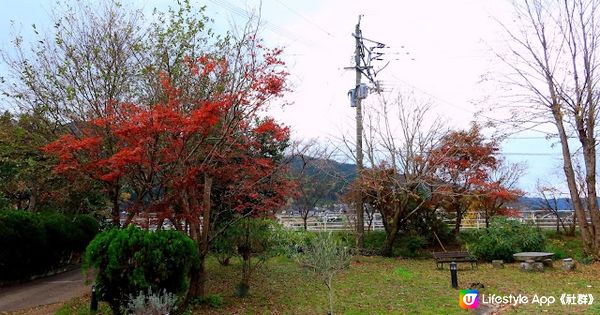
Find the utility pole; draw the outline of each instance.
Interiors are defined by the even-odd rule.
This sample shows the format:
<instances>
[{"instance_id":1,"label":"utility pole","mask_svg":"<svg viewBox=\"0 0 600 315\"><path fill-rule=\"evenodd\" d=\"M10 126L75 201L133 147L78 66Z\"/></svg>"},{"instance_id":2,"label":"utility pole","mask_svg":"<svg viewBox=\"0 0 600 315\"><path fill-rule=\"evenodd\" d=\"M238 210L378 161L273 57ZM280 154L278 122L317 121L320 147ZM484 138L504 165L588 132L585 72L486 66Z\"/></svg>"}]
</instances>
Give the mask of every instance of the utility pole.
<instances>
[{"instance_id":1,"label":"utility pole","mask_svg":"<svg viewBox=\"0 0 600 315\"><path fill-rule=\"evenodd\" d=\"M362 141L363 125L361 99L362 98L356 97L356 165L358 178L360 178L363 172L364 167L363 162L363 154ZM356 246L359 253L363 252L364 246L364 206L362 190L358 188L356 196L356 238ZM355 52L355 67L356 73L355 92L354 96L358 95L362 77L361 66L362 45L361 40L361 31L360 27L361 15L359 15L355 30L355 39L356 43Z\"/></svg>"},{"instance_id":2,"label":"utility pole","mask_svg":"<svg viewBox=\"0 0 600 315\"><path fill-rule=\"evenodd\" d=\"M347 67L344 69L354 69L356 74L355 87L349 91L350 101L351 107L356 107L356 165L358 179L364 174L363 153L363 129L362 106L362 99L366 98L370 89L380 94L381 90L379 83L376 79L377 73L387 66L375 71L371 63L373 61L382 61L383 52L377 50L386 48L385 44L372 40L363 37L360 27L361 19L362 15L359 15L353 36L355 37L355 63L353 67ZM358 251L362 252L364 248L364 197L360 186L356 192L355 208L356 218L356 246ZM372 86L371 88L361 82L362 76L364 74ZM372 46L366 46L364 42L369 42Z\"/></svg>"}]
</instances>

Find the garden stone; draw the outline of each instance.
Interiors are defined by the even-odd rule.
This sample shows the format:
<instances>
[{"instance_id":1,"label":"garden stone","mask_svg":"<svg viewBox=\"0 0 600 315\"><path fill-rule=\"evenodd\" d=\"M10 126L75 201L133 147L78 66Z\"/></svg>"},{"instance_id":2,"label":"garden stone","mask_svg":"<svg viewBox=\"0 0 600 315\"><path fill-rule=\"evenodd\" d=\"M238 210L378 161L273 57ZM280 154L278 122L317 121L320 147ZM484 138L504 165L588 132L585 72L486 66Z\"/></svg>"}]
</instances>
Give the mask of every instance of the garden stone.
<instances>
[{"instance_id":1,"label":"garden stone","mask_svg":"<svg viewBox=\"0 0 600 315\"><path fill-rule=\"evenodd\" d=\"M525 261L527 262L522 262L520 265L520 269L521 271L525 271L530 272L528 271L533 271L533 264L532 266L533 261Z\"/></svg>"},{"instance_id":2,"label":"garden stone","mask_svg":"<svg viewBox=\"0 0 600 315\"><path fill-rule=\"evenodd\" d=\"M553 260L551 259L546 259L542 261L544 262L543 263L545 267L547 267L552 268L553 266Z\"/></svg>"},{"instance_id":3,"label":"garden stone","mask_svg":"<svg viewBox=\"0 0 600 315\"><path fill-rule=\"evenodd\" d=\"M492 264L493 268L499 269L504 268L504 261L502 260L492 260Z\"/></svg>"},{"instance_id":4,"label":"garden stone","mask_svg":"<svg viewBox=\"0 0 600 315\"><path fill-rule=\"evenodd\" d=\"M566 271L570 271L575 270L576 267L575 262L572 258L565 258L567 259L563 259L562 268L562 269Z\"/></svg>"},{"instance_id":5,"label":"garden stone","mask_svg":"<svg viewBox=\"0 0 600 315\"><path fill-rule=\"evenodd\" d=\"M532 264L533 268L534 271L543 272L544 270L544 264L541 262L535 262Z\"/></svg>"}]
</instances>

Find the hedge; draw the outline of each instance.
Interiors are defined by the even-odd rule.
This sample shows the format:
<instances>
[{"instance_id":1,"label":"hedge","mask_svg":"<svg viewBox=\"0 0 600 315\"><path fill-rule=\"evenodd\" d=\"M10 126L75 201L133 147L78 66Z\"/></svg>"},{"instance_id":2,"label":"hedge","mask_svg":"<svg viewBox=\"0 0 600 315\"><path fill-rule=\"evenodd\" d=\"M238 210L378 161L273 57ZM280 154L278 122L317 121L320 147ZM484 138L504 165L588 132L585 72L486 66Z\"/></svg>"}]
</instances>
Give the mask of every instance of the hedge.
<instances>
[{"instance_id":1,"label":"hedge","mask_svg":"<svg viewBox=\"0 0 600 315\"><path fill-rule=\"evenodd\" d=\"M55 213L33 213L15 210L0 210L0 282L7 282L25 280L36 275L41 275L71 262L72 259L82 253L87 245L98 232L99 226L95 219L87 215L68 216Z\"/></svg>"}]
</instances>

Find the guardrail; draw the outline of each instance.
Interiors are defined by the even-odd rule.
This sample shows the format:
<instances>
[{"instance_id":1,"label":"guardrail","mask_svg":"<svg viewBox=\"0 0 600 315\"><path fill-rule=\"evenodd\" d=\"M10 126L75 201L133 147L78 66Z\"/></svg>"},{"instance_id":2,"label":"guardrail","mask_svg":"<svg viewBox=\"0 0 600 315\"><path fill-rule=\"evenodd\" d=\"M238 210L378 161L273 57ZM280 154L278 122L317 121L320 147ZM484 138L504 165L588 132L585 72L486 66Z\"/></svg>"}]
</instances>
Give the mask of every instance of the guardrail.
<instances>
[{"instance_id":1,"label":"guardrail","mask_svg":"<svg viewBox=\"0 0 600 315\"><path fill-rule=\"evenodd\" d=\"M355 223L353 218L345 215L341 215L333 217L309 217L307 220L307 230L320 231L336 231L338 230L347 231L355 229ZM529 218L514 218L524 223L529 223L544 229L555 229L557 225L557 218L554 216L537 217L533 216ZM277 219L284 227L292 229L304 229L304 224L301 216L282 215L278 215ZM461 229L477 229L486 227L484 216L480 215L476 217L467 217L462 219L461 225ZM384 226L381 220L374 220L369 227L369 221L365 218L365 230L383 230ZM455 226L455 220L451 219L444 219L442 220L452 228ZM568 217L562 219L565 226L570 226L572 222L572 218Z\"/></svg>"},{"instance_id":2,"label":"guardrail","mask_svg":"<svg viewBox=\"0 0 600 315\"><path fill-rule=\"evenodd\" d=\"M306 229L313 231L350 231L355 229L355 223L347 219L337 220L330 220L313 217L308 219ZM278 220L285 228L294 229L304 229L304 224L301 217L285 216L286 217L278 216ZM384 230L383 222L379 221L377 222L373 222L370 227L367 221L365 223L365 230Z\"/></svg>"},{"instance_id":3,"label":"guardrail","mask_svg":"<svg viewBox=\"0 0 600 315\"><path fill-rule=\"evenodd\" d=\"M350 231L355 230L355 221L353 216L343 215L331 215L327 216L315 216L307 218L307 230L316 231ZM557 225L557 217L544 215L546 216L531 216L528 218L514 218L520 221L530 223L541 228L550 229L555 229ZM304 224L301 216L285 215L277 215L277 219L285 228L294 229L304 229ZM462 219L461 225L461 229L477 229L486 227L485 220L481 214L476 216L469 216ZM134 220L133 224L143 227L148 227L152 230L156 228L158 221L155 216L151 215L148 217L139 217ZM383 222L379 219L375 219L371 222L365 217L365 230L369 230L373 231L380 230L384 230ZM455 224L455 220L451 219L442 219L449 227L454 228ZM562 219L565 226L570 226L572 222L572 217L566 217ZM168 220L163 228L167 229L172 228ZM125 223L123 218L121 223Z\"/></svg>"}]
</instances>

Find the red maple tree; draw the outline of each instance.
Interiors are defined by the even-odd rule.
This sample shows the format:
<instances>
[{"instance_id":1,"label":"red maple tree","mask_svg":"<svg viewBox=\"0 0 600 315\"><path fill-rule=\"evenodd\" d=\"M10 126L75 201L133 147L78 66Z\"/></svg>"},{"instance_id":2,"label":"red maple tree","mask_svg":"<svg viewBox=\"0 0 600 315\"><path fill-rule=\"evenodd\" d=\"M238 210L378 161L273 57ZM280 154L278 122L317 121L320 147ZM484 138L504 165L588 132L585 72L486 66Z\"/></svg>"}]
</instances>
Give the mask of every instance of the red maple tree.
<instances>
[{"instance_id":1,"label":"red maple tree","mask_svg":"<svg viewBox=\"0 0 600 315\"><path fill-rule=\"evenodd\" d=\"M481 211L483 214L486 228L489 227L489 219L497 215L513 217L518 216L518 211L507 206L507 204L517 201L524 193L519 189L507 187L501 180L486 182L480 185L472 192L471 209L475 211Z\"/></svg>"},{"instance_id":2,"label":"red maple tree","mask_svg":"<svg viewBox=\"0 0 600 315\"><path fill-rule=\"evenodd\" d=\"M522 194L519 190L506 187L500 182L491 180L490 175L499 168L502 162L496 158L499 148L498 143L494 140L488 140L482 135L479 125L475 124L468 130L451 132L443 138L439 146L430 153L429 162L434 170L434 176L438 184L436 192L440 195L441 205L446 211L456 214L455 233L459 232L463 216L470 209L474 207L482 208L491 215L500 214L505 210L504 204L517 198Z\"/></svg>"},{"instance_id":3,"label":"red maple tree","mask_svg":"<svg viewBox=\"0 0 600 315\"><path fill-rule=\"evenodd\" d=\"M194 60L185 57L187 74L185 85L175 86L167 75L161 75L160 80L164 92L159 102L152 104L140 104L108 102L102 117L78 124L80 132L75 135L65 135L43 149L58 156L57 171L65 173L83 173L104 183L109 187L126 187L134 192L125 224L129 224L137 215L157 214L161 223L169 219L178 230L185 231L197 242L200 253L200 271L192 276L191 296L203 296L206 273L204 262L211 240L219 231L213 230L221 216L213 212L213 188L218 187L227 198L219 198L218 202L225 202L230 209L249 215L268 214L284 204L293 190L293 183L284 176L285 170L279 155L289 139L289 129L268 118L260 118L271 99L281 96L284 91L287 73L282 69L281 49L265 49L255 38L248 38L244 43L244 53L226 57L203 56Z\"/></svg>"}]
</instances>

